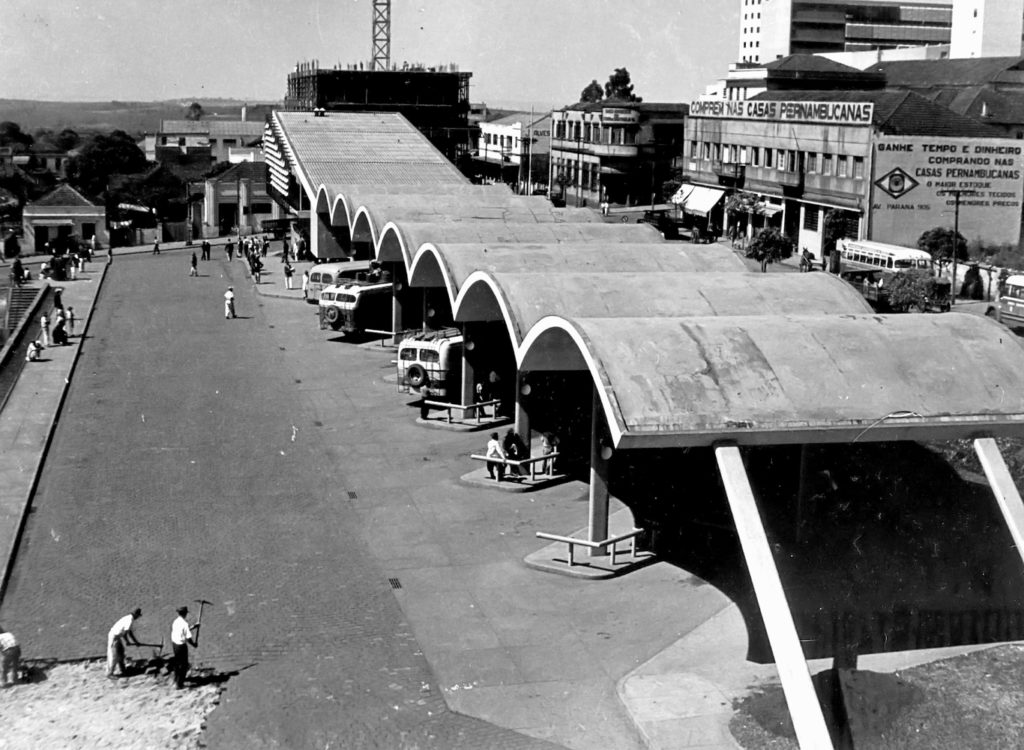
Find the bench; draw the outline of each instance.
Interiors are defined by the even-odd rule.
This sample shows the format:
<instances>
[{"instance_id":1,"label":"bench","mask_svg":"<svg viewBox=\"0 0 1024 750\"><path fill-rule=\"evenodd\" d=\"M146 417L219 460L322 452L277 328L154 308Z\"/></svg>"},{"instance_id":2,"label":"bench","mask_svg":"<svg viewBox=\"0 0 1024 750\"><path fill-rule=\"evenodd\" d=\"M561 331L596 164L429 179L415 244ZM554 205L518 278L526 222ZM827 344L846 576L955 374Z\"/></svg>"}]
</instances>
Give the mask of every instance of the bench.
<instances>
[{"instance_id":1,"label":"bench","mask_svg":"<svg viewBox=\"0 0 1024 750\"><path fill-rule=\"evenodd\" d=\"M478 454L471 454L471 459L487 462L501 463L507 467L512 466L518 468L525 466L529 468L531 481L535 481L537 476L537 464L541 462L551 461L543 473L550 477L554 477L554 461L560 454L556 452L529 458L517 460L504 458L496 458Z\"/></svg>"},{"instance_id":2,"label":"bench","mask_svg":"<svg viewBox=\"0 0 1024 750\"><path fill-rule=\"evenodd\" d=\"M431 408L447 410L447 422L452 423L453 419L452 410L461 410L464 412L468 410L475 409L477 423L479 424L484 413L484 407L489 406L494 406L492 418L497 418L497 411L501 402L500 398L495 400L483 401L468 405L428 400L422 402Z\"/></svg>"},{"instance_id":3,"label":"bench","mask_svg":"<svg viewBox=\"0 0 1024 750\"><path fill-rule=\"evenodd\" d=\"M582 546L593 549L609 547L612 567L617 564L616 557L619 553L617 547L618 543L629 540L629 553L632 559L636 561L636 537L645 530L636 528L629 532L598 541L582 540L574 537L557 535L545 532L536 532L536 536L551 541L564 543L568 545L568 564L571 568L575 563L574 550L576 546Z\"/></svg>"}]
</instances>

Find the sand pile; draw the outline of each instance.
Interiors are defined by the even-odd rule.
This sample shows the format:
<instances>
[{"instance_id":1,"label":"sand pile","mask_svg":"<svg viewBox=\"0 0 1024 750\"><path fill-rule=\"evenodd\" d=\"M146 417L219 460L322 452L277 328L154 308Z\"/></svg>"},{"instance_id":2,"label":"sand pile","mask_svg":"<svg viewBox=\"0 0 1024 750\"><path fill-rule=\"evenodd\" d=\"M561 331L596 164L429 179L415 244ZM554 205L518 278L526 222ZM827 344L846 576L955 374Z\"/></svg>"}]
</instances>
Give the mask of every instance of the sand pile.
<instances>
[{"instance_id":1,"label":"sand pile","mask_svg":"<svg viewBox=\"0 0 1024 750\"><path fill-rule=\"evenodd\" d=\"M103 662L87 662L43 667L30 663L25 667L26 677L21 683L0 691L0 714L3 718L0 746L3 750L17 750L35 748L168 748L182 750L202 747L201 739L205 718L218 702L225 683L212 676L199 675L195 686L176 691L172 677L156 666L126 678L107 679Z\"/></svg>"}]
</instances>

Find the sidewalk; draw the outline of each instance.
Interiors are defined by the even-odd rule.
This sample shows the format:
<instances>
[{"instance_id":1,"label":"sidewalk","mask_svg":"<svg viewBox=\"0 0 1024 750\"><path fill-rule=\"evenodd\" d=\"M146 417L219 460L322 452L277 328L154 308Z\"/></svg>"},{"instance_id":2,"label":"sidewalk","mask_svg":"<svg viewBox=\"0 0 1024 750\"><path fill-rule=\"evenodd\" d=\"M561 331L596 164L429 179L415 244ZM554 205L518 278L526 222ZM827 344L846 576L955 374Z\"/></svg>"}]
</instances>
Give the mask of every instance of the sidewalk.
<instances>
[{"instance_id":1,"label":"sidewalk","mask_svg":"<svg viewBox=\"0 0 1024 750\"><path fill-rule=\"evenodd\" d=\"M31 284L37 286L49 285L63 289L62 300L65 308L73 306L76 318L76 329L67 346L53 346L45 348L41 361L28 363L14 387L0 416L0 560L3 566L0 581L0 601L4 594L20 537L38 479L60 411L82 347L87 337L88 323L107 270L105 262L91 262L76 281L56 282L33 280ZM52 301L48 298L42 309L52 318Z\"/></svg>"}]
</instances>

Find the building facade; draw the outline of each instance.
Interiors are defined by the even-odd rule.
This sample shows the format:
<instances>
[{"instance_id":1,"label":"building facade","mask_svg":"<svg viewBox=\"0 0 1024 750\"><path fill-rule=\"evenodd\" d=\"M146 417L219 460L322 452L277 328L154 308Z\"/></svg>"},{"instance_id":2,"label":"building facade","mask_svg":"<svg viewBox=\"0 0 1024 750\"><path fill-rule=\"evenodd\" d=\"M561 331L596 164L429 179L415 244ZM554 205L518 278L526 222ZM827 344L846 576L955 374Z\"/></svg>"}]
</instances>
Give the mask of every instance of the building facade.
<instances>
[{"instance_id":1,"label":"building facade","mask_svg":"<svg viewBox=\"0 0 1024 750\"><path fill-rule=\"evenodd\" d=\"M741 32L740 61L766 62L792 54L885 49L950 43L952 23L952 0L861 0L854 2L839 0L764 0L757 6L741 5L741 27L746 33ZM742 16L752 14L756 18L743 20Z\"/></svg>"},{"instance_id":2,"label":"building facade","mask_svg":"<svg viewBox=\"0 0 1024 750\"><path fill-rule=\"evenodd\" d=\"M242 120L163 120L153 142L154 161L176 164L192 162L200 162L210 164L229 160L230 149L260 144L263 131L263 122L246 120L244 107Z\"/></svg>"},{"instance_id":3,"label":"building facade","mask_svg":"<svg viewBox=\"0 0 1024 750\"><path fill-rule=\"evenodd\" d=\"M606 100L594 103L579 103L551 113L552 124L549 193L554 199L560 196L570 205L597 204L604 200L617 204L632 205L661 202L661 185L670 178L674 159L681 153L689 104L645 103Z\"/></svg>"},{"instance_id":4,"label":"building facade","mask_svg":"<svg viewBox=\"0 0 1024 750\"><path fill-rule=\"evenodd\" d=\"M222 173L205 181L201 216L193 216L193 237L214 237L238 234L246 235L263 231L262 222L284 218L284 212L280 205L270 197L267 191L266 166L262 161L243 161Z\"/></svg>"},{"instance_id":5,"label":"building facade","mask_svg":"<svg viewBox=\"0 0 1024 750\"><path fill-rule=\"evenodd\" d=\"M694 197L699 213L723 228L735 226L748 235L761 225L775 226L818 258L822 255L826 212L838 211L848 236L913 246L924 231L954 224L955 197L947 191L968 190L974 193L961 201L958 217L960 232L969 240L992 246L1014 244L1020 240L1024 150L1021 143L976 120L964 117L910 92L767 92L747 102L696 102L691 105L685 153L681 163L684 178L701 191ZM745 198L743 210L729 212L726 197L734 192Z\"/></svg>"},{"instance_id":6,"label":"building facade","mask_svg":"<svg viewBox=\"0 0 1024 750\"><path fill-rule=\"evenodd\" d=\"M109 236L106 221L106 210L104 206L95 204L69 185L64 184L33 202L27 203L23 209L23 248L31 248L31 252L38 253L67 250L74 240L88 241L94 237L103 245L109 245Z\"/></svg>"},{"instance_id":7,"label":"building facade","mask_svg":"<svg viewBox=\"0 0 1024 750\"><path fill-rule=\"evenodd\" d=\"M517 186L519 192L531 192L536 183L547 184L548 164L551 142L551 117L549 112L539 116L533 114L520 112L491 121L479 123L480 133L475 159L485 175L494 176L504 182Z\"/></svg>"},{"instance_id":8,"label":"building facade","mask_svg":"<svg viewBox=\"0 0 1024 750\"><path fill-rule=\"evenodd\" d=\"M1012 56L1019 56L1022 51L1022 36L1024 32L1024 0L953 0L951 58L970 58Z\"/></svg>"}]
</instances>

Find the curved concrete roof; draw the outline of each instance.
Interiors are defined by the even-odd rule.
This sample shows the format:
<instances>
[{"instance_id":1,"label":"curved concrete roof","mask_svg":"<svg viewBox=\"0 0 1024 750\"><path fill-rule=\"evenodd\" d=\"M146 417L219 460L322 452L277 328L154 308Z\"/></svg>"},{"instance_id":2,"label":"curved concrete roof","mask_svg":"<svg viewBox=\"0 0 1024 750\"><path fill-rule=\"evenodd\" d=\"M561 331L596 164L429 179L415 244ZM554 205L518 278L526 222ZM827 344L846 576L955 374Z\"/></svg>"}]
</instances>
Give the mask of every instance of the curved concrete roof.
<instances>
[{"instance_id":1,"label":"curved concrete roof","mask_svg":"<svg viewBox=\"0 0 1024 750\"><path fill-rule=\"evenodd\" d=\"M565 242L635 243L656 243L662 241L662 235L650 224L570 223L535 223L480 221L467 220L456 222L389 222L381 230L375 254L379 261L403 261L407 270L411 267L415 251L427 241L437 244L494 243L528 243L555 244Z\"/></svg>"},{"instance_id":2,"label":"curved concrete roof","mask_svg":"<svg viewBox=\"0 0 1024 750\"><path fill-rule=\"evenodd\" d=\"M455 322L505 321L513 346L518 346L533 325L548 314L569 318L612 317L700 317L709 316L870 314L872 310L863 297L848 284L829 274L683 273L519 273L478 271L471 274L461 286L453 308Z\"/></svg>"},{"instance_id":3,"label":"curved concrete roof","mask_svg":"<svg viewBox=\"0 0 1024 750\"><path fill-rule=\"evenodd\" d=\"M409 272L410 286L447 287L453 304L462 285L474 271L511 272L548 270L555 273L624 271L635 272L679 272L686 273L715 271L746 273L746 267L735 254L719 246L685 245L663 242L630 244L593 242L584 244L455 244L437 245L427 242L418 249Z\"/></svg>"},{"instance_id":4,"label":"curved concrete roof","mask_svg":"<svg viewBox=\"0 0 1024 750\"><path fill-rule=\"evenodd\" d=\"M434 205L450 205L458 201L464 201L473 205L507 205L516 195L505 185L481 185L468 184L447 186L431 192L422 185L409 185L402 189L383 189L388 186L374 186L366 187L337 185L321 186L322 195L330 196L329 208L331 223L336 226L347 226L354 223L356 213L360 207L378 208L386 211L392 206L411 206L429 210ZM317 208L321 211L326 210L320 200L318 192Z\"/></svg>"},{"instance_id":5,"label":"curved concrete roof","mask_svg":"<svg viewBox=\"0 0 1024 750\"><path fill-rule=\"evenodd\" d=\"M496 196L491 199L469 200L462 197L442 195L421 196L421 201L412 200L413 196L389 196L358 208L352 218L351 231L353 241L371 241L376 244L379 231L388 221L441 221L457 217L462 219L500 221L508 223L553 223L567 221L582 223L601 222L601 216L591 209L570 209L571 213L555 208L544 198L528 196Z\"/></svg>"},{"instance_id":6,"label":"curved concrete roof","mask_svg":"<svg viewBox=\"0 0 1024 750\"><path fill-rule=\"evenodd\" d=\"M707 445L725 441L740 444L831 442L961 438L987 435L1020 434L1024 429L1024 346L999 325L979 316L952 313L940 315L751 316L678 318L544 318L529 331L516 355L521 370L588 370L592 373L615 444L623 448Z\"/></svg>"}]
</instances>

